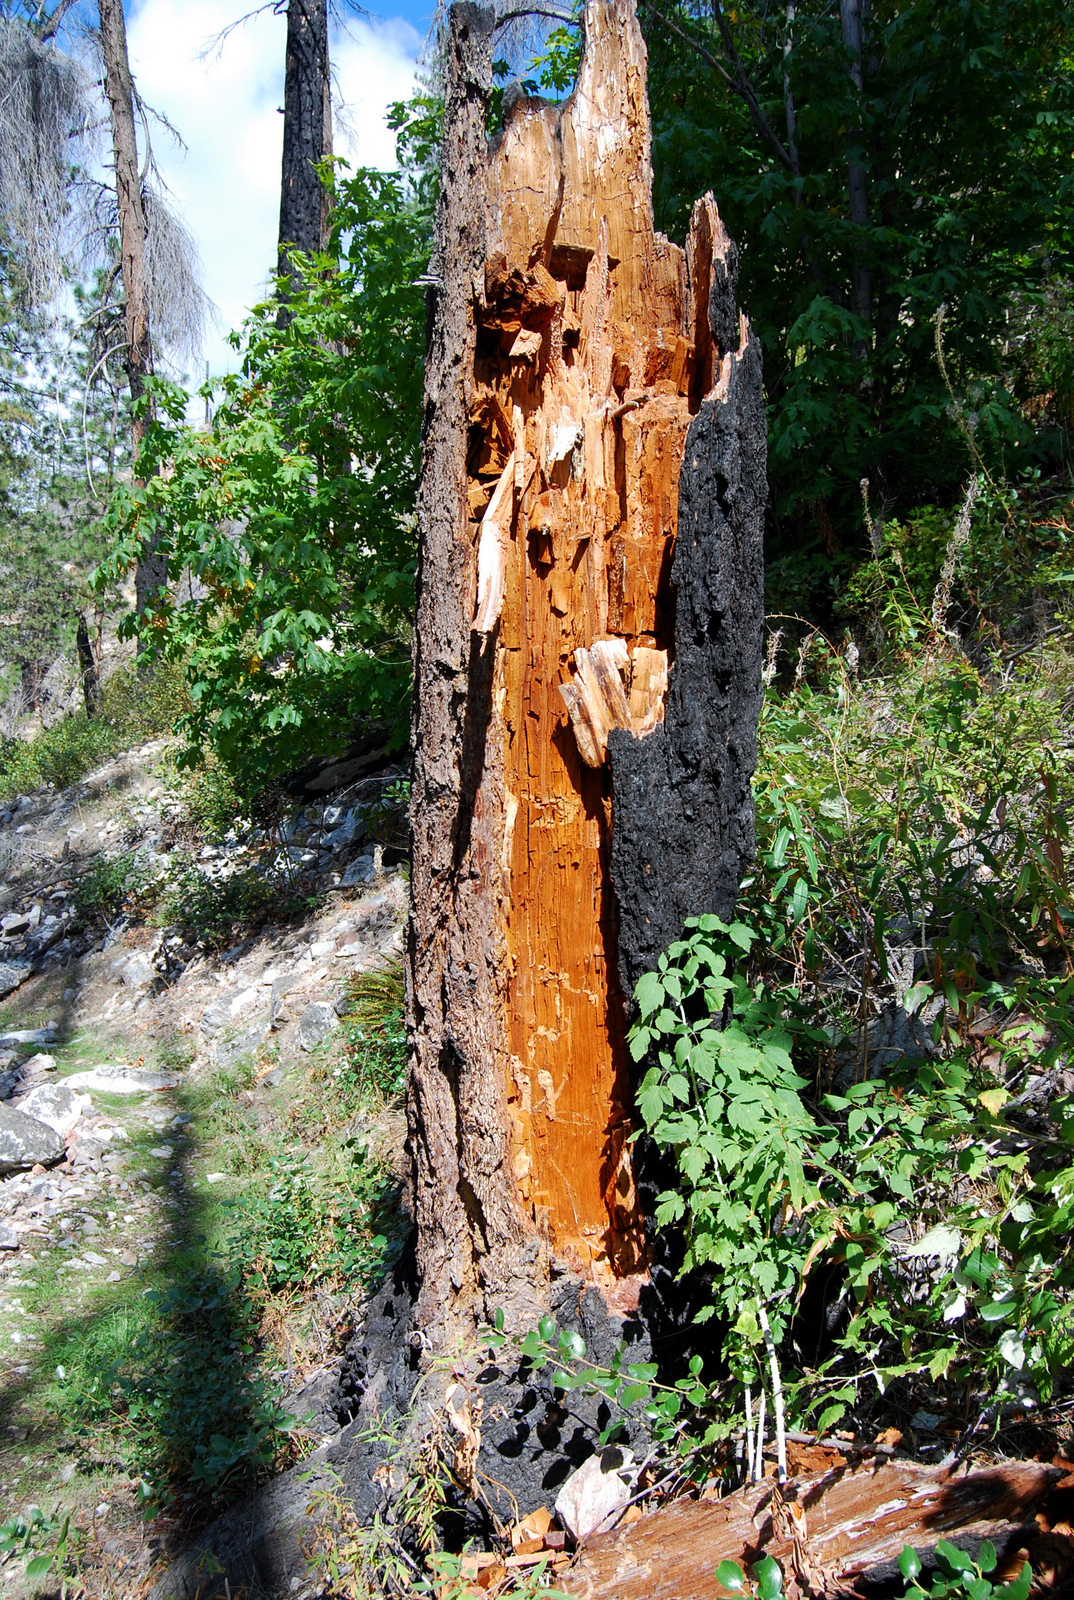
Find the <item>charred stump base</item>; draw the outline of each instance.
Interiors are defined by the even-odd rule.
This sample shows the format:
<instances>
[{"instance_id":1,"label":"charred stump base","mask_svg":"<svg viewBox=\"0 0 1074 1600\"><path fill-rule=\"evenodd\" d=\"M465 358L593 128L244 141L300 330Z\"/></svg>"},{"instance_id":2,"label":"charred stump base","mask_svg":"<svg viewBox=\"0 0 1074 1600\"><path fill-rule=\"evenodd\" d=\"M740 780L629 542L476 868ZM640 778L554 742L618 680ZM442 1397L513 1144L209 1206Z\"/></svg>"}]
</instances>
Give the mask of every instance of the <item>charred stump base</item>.
<instances>
[{"instance_id":1,"label":"charred stump base","mask_svg":"<svg viewBox=\"0 0 1074 1600\"><path fill-rule=\"evenodd\" d=\"M429 1471L429 1447L440 1450L439 1473L464 1441L444 1404L444 1386L462 1379L479 1442L469 1489L463 1469L437 1523L445 1548L460 1548L471 1539L486 1548L495 1532L541 1506L551 1506L564 1480L597 1449L598 1434L610 1419L603 1396L571 1395L568 1407L553 1389L549 1372L538 1373L506 1350L494 1361L477 1348L430 1383L425 1343L414 1319L418 1300L413 1252L409 1252L366 1307L361 1326L346 1348L335 1387L313 1425L333 1435L325 1445L263 1489L217 1519L179 1553L151 1591L150 1600L311 1600L323 1592L315 1554L322 1537L343 1537L344 1512L365 1528L379 1515L417 1562L421 1554L407 1519L406 1498L422 1472ZM580 1334L593 1361L606 1364L621 1346L632 1360L649 1360L649 1339L639 1316L610 1314L602 1294L592 1285L567 1276L553 1283L548 1306L559 1327ZM642 1417L627 1416L621 1442L640 1460L650 1439Z\"/></svg>"}]
</instances>

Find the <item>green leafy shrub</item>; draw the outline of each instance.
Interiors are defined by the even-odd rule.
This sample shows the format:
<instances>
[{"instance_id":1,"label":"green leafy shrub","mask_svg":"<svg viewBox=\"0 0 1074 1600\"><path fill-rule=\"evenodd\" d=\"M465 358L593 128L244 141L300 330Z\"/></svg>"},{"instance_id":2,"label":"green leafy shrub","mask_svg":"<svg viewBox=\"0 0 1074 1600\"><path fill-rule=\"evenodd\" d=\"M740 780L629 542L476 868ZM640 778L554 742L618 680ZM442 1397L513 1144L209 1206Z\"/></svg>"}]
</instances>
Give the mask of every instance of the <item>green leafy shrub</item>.
<instances>
[{"instance_id":1,"label":"green leafy shrub","mask_svg":"<svg viewBox=\"0 0 1074 1600\"><path fill-rule=\"evenodd\" d=\"M183 667L191 700L181 724L190 763L212 749L247 792L311 755L344 747L359 717L386 723L401 745L407 716L415 554L413 512L418 474L425 305L419 279L427 266L435 183L426 163L437 107L420 100L396 111L402 171L333 173L333 235L324 257L293 260L287 324L279 323L275 299L256 307L241 339L243 372L222 380L211 428L188 427L186 394L159 381L140 459L144 483L118 489L109 518L114 551L98 581L113 584L136 562L149 526L173 570L191 570L201 583L201 598L168 598L127 624L156 653Z\"/></svg>"},{"instance_id":2,"label":"green leafy shrub","mask_svg":"<svg viewBox=\"0 0 1074 1600\"><path fill-rule=\"evenodd\" d=\"M192 861L180 859L169 870L158 915L161 925L177 927L184 936L209 948L222 948L249 930L308 910L308 902L275 872L257 864L223 877L210 877L199 871Z\"/></svg>"},{"instance_id":3,"label":"green leafy shrub","mask_svg":"<svg viewBox=\"0 0 1074 1600\"><path fill-rule=\"evenodd\" d=\"M981 1542L976 1560L947 1540L941 1540L936 1547L936 1562L929 1589L918 1582L924 1566L916 1551L910 1545L903 1548L898 1563L900 1573L906 1582L905 1595L909 1597L927 1597L931 1600L946 1600L953 1596L968 1596L970 1600L1027 1600L1033 1573L1028 1562L1024 1563L1018 1578L1006 1584L996 1585L989 1576L999 1565L995 1548L989 1539Z\"/></svg>"},{"instance_id":4,"label":"green leafy shrub","mask_svg":"<svg viewBox=\"0 0 1074 1600\"><path fill-rule=\"evenodd\" d=\"M165 662L150 668L136 666L120 669L103 686L99 714L91 718L80 708L29 740L8 740L0 753L0 799L46 787L65 788L77 782L104 761L126 749L172 731L189 705L181 667Z\"/></svg>"},{"instance_id":5,"label":"green leafy shrub","mask_svg":"<svg viewBox=\"0 0 1074 1600\"><path fill-rule=\"evenodd\" d=\"M383 1271L399 1241L400 1223L395 1211L396 1187L386 1166L358 1139L343 1142L350 1159L330 1176L316 1175L303 1155L283 1157L269 1161L270 1188L252 1189L230 1204L234 1222L229 1250L248 1280L270 1293L328 1281L369 1286Z\"/></svg>"},{"instance_id":6,"label":"green leafy shrub","mask_svg":"<svg viewBox=\"0 0 1074 1600\"><path fill-rule=\"evenodd\" d=\"M95 858L77 885L74 902L83 918L106 923L113 921L125 908L144 900L150 888L147 877L135 851L112 856L102 853Z\"/></svg>"},{"instance_id":7,"label":"green leafy shrub","mask_svg":"<svg viewBox=\"0 0 1074 1600\"><path fill-rule=\"evenodd\" d=\"M169 790L181 804L183 821L188 830L207 842L218 843L233 830L242 826L249 809L247 798L240 793L231 774L210 750L206 750L195 768L181 768L172 762L167 763L166 776Z\"/></svg>"},{"instance_id":8,"label":"green leafy shrub","mask_svg":"<svg viewBox=\"0 0 1074 1600\"><path fill-rule=\"evenodd\" d=\"M1067 710L1070 676L1065 643L1044 643L1033 666L996 655L976 665L944 644L861 683L817 640L794 684L765 696L756 782L758 855L733 925L697 918L639 986L631 1047L643 1070L637 1101L647 1133L672 1164L676 1179L658 1199L657 1226L681 1232L684 1272L694 1272L701 1318L719 1316L732 1379L709 1392L722 1426L760 1388L821 1434L849 1414L863 1427L891 1404L999 1419L1006 1404L1044 1406L1063 1393L1074 1352L1074 1118L1057 1090L1034 1122L1018 1105L1027 1082L1048 1085L1074 1051L1071 894L1067 864L1074 772ZM805 1351L795 1344L796 1307L822 1272L842 1284L842 1319L828 1343ZM877 1019L898 1024L900 1045L874 1058Z\"/></svg>"},{"instance_id":9,"label":"green leafy shrub","mask_svg":"<svg viewBox=\"0 0 1074 1600\"><path fill-rule=\"evenodd\" d=\"M67 1552L70 1534L70 1517L61 1515L58 1506L51 1516L44 1513L39 1506L34 1505L19 1513L0 1526L0 1558L16 1557L21 1559L26 1577L32 1579L45 1577L57 1558L62 1558Z\"/></svg>"}]
</instances>

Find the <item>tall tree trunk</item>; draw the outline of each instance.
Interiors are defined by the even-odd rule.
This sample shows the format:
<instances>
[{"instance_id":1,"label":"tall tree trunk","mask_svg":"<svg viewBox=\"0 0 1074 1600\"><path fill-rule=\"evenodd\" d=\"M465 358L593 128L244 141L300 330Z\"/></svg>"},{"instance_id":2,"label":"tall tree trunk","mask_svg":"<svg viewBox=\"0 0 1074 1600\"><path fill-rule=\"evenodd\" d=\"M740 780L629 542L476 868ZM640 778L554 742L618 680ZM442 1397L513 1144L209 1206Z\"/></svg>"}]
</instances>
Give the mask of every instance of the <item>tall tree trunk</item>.
<instances>
[{"instance_id":1,"label":"tall tree trunk","mask_svg":"<svg viewBox=\"0 0 1074 1600\"><path fill-rule=\"evenodd\" d=\"M284 124L278 271L282 279L289 271L289 253L292 247L310 255L326 249L328 236L328 193L315 172L315 165L332 155L331 93L328 36L327 0L288 0L284 106Z\"/></svg>"},{"instance_id":2,"label":"tall tree trunk","mask_svg":"<svg viewBox=\"0 0 1074 1600\"><path fill-rule=\"evenodd\" d=\"M710 197L696 205L686 254L653 230L645 49L632 0L588 0L579 87L562 108L521 99L491 151L484 130L491 71L492 14L465 3L450 8L442 181L430 294L414 658L413 899L408 945L411 1064L408 1111L422 1287L418 1318L434 1339L460 1314L531 1315L553 1273L575 1272L622 1305L646 1272L646 1243L629 1161L632 1108L624 992L694 911L730 911L753 841L750 789L760 688L765 440L759 350L735 304L735 254Z\"/></svg>"},{"instance_id":3,"label":"tall tree trunk","mask_svg":"<svg viewBox=\"0 0 1074 1600\"><path fill-rule=\"evenodd\" d=\"M76 646L85 707L88 716L92 717L98 714L100 703L99 678L96 660L89 634L85 612L80 612L77 619Z\"/></svg>"},{"instance_id":4,"label":"tall tree trunk","mask_svg":"<svg viewBox=\"0 0 1074 1600\"><path fill-rule=\"evenodd\" d=\"M858 229L865 230L869 223L869 202L868 179L864 159L864 129L862 113L863 71L862 0L840 0L842 41L850 56L849 71L856 93L859 114L858 123L848 137L848 191L850 220ZM863 232L855 242L851 273L851 311L865 323L870 323L872 297L871 274L867 259L867 245ZM866 354L866 345L859 340L856 349L863 360Z\"/></svg>"},{"instance_id":5,"label":"tall tree trunk","mask_svg":"<svg viewBox=\"0 0 1074 1600\"><path fill-rule=\"evenodd\" d=\"M130 70L122 0L99 0L100 29L112 133L114 176L120 233L126 344L124 362L132 403L145 395L146 379L153 374L153 365L146 257L147 222L138 164L133 81ZM135 574L138 613L146 610L154 594L163 589L167 581L167 561L150 543L143 549ZM144 412L133 419L132 430L135 471L147 421Z\"/></svg>"}]
</instances>

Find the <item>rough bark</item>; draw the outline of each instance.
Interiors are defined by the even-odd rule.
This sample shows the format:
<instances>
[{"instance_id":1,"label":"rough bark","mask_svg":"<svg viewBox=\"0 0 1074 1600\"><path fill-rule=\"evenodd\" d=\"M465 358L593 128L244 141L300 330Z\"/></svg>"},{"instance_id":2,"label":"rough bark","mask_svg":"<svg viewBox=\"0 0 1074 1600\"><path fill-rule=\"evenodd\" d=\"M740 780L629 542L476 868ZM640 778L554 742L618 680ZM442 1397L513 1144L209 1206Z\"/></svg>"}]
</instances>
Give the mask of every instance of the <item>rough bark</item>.
<instances>
[{"instance_id":1,"label":"rough bark","mask_svg":"<svg viewBox=\"0 0 1074 1600\"><path fill-rule=\"evenodd\" d=\"M293 247L307 254L322 252L328 244L328 193L318 177L314 166L332 155L332 135L327 0L288 0L284 103L284 121L278 271L282 278L289 272L289 252Z\"/></svg>"},{"instance_id":2,"label":"rough bark","mask_svg":"<svg viewBox=\"0 0 1074 1600\"><path fill-rule=\"evenodd\" d=\"M122 0L99 0L100 30L112 135L114 177L120 234L121 266L124 295L125 348L124 362L132 403L142 399L146 390L146 379L154 373L146 263L147 222L138 163L134 87L130 70ZM167 561L148 543L137 564L135 579L137 609L141 614L167 582ZM147 420L144 410L132 420L132 437L135 468Z\"/></svg>"},{"instance_id":3,"label":"rough bark","mask_svg":"<svg viewBox=\"0 0 1074 1600\"><path fill-rule=\"evenodd\" d=\"M412 912L409 944L412 1063L409 1111L424 1322L446 1326L458 1308L489 1311L529 1285L520 1318L555 1274L577 1273L623 1311L636 1303L647 1254L630 1163L631 1093L620 955L629 982L640 959L680 933L685 914L731 903L753 842L749 791L760 672L764 436L758 349L734 303L734 253L710 197L697 205L686 253L653 230L645 48L631 0L590 0L579 86L562 107L520 97L491 148L484 133L492 18L465 4L451 9L442 188L430 302L415 661Z\"/></svg>"},{"instance_id":4,"label":"rough bark","mask_svg":"<svg viewBox=\"0 0 1074 1600\"><path fill-rule=\"evenodd\" d=\"M485 110L491 79L491 13L465 4L452 6L449 29L442 178L429 295L429 331L425 383L417 613L414 646L415 714L412 775L413 905L409 928L409 1014L412 1052L408 1113L422 1279L419 1321L432 1327L447 1321L460 1303L472 1305L481 1281L506 1285L523 1234L507 1163L505 1089L496 1067L495 1037L503 948L496 934L492 872L498 818L477 804L485 762L497 759L485 739L489 717L489 652L472 633L473 553L468 535L465 467L475 339L472 284L485 259Z\"/></svg>"},{"instance_id":5,"label":"rough bark","mask_svg":"<svg viewBox=\"0 0 1074 1600\"><path fill-rule=\"evenodd\" d=\"M90 637L85 613L78 613L76 632L76 647L85 707L88 716L92 717L98 714L100 702L99 677L96 660Z\"/></svg>"}]
</instances>

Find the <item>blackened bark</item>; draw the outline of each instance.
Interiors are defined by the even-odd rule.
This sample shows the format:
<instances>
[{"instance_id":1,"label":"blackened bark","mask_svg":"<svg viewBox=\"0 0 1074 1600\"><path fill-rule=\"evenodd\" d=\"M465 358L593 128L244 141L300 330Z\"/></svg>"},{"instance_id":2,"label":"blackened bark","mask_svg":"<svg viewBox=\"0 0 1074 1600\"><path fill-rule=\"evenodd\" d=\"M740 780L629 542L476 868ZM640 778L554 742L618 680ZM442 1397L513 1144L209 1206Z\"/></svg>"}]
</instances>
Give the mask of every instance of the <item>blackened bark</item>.
<instances>
[{"instance_id":1,"label":"blackened bark","mask_svg":"<svg viewBox=\"0 0 1074 1600\"><path fill-rule=\"evenodd\" d=\"M85 613L79 613L77 621L76 644L85 708L88 716L93 717L99 713L99 679L96 661L88 629Z\"/></svg>"},{"instance_id":2,"label":"blackened bark","mask_svg":"<svg viewBox=\"0 0 1074 1600\"><path fill-rule=\"evenodd\" d=\"M134 87L130 70L122 0L99 0L99 20L112 134L114 175L120 235L126 345L124 361L132 402L139 402L146 393L146 380L154 373L146 261L147 221L138 165ZM144 547L136 568L135 581L137 611L142 614L167 581L167 563L150 542ZM135 472L148 417L144 408L133 418L132 433Z\"/></svg>"},{"instance_id":3,"label":"blackened bark","mask_svg":"<svg viewBox=\"0 0 1074 1600\"><path fill-rule=\"evenodd\" d=\"M284 104L284 123L278 271L282 278L289 272L289 252L292 247L310 255L325 250L328 237L328 194L314 167L332 154L331 108L327 0L288 0Z\"/></svg>"},{"instance_id":4,"label":"blackened bark","mask_svg":"<svg viewBox=\"0 0 1074 1600\"><path fill-rule=\"evenodd\" d=\"M678 523L671 577L675 611L674 652L664 721L642 740L623 730L613 730L608 744L613 780L612 876L619 906L619 957L621 981L627 994L672 941L681 937L686 917L711 912L727 919L733 910L742 874L754 851L754 808L750 784L756 760L756 732L762 692L763 576L763 522L766 497L766 437L759 342L750 334L738 356L730 354L739 343L735 251L731 246L722 269L715 260L708 321L728 378L702 404L687 434L680 473Z\"/></svg>"}]
</instances>

